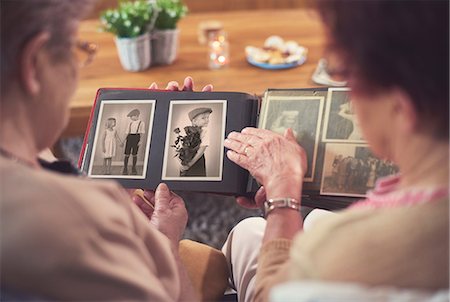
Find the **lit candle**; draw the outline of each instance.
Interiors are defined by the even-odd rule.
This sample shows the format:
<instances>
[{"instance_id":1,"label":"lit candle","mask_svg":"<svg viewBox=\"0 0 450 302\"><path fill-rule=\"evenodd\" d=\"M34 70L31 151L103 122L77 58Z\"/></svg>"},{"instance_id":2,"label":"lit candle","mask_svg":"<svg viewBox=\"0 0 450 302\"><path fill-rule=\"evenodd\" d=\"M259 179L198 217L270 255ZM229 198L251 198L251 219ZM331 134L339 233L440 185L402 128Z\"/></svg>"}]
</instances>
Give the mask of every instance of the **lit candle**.
<instances>
[{"instance_id":1,"label":"lit candle","mask_svg":"<svg viewBox=\"0 0 450 302\"><path fill-rule=\"evenodd\" d=\"M209 36L209 44L208 42L209 50L209 69L219 69L224 67L229 64L229 45L226 36L225 32L221 31L213 33Z\"/></svg>"}]
</instances>

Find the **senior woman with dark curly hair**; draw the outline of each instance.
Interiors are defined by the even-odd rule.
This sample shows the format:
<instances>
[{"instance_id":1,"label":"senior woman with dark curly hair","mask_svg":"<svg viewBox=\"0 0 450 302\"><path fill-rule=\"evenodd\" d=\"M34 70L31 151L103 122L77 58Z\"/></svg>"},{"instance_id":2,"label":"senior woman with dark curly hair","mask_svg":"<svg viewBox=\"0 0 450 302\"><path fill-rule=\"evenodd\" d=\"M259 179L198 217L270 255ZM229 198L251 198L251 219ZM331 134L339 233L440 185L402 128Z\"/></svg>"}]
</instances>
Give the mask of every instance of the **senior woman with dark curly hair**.
<instances>
[{"instance_id":1,"label":"senior woman with dark curly hair","mask_svg":"<svg viewBox=\"0 0 450 302\"><path fill-rule=\"evenodd\" d=\"M449 288L449 26L449 1L397 1L375 0L371 1L317 0L318 9L326 28L329 54L333 57L331 72L347 79L352 90L352 104L364 136L374 154L394 162L400 167L401 175L380 181L367 198L349 209L317 221L309 231L303 232L300 209L303 177L307 169L304 150L296 143L292 130L279 135L266 130L250 128L229 134L225 142L230 159L250 172L263 186L253 201L243 198L237 199L242 205L266 208L266 220L255 218L241 222L230 235L224 250L230 260L233 286L237 289L240 301L263 301L268 299L270 290L277 284L291 280L353 282L366 286L391 286L396 288L429 291Z\"/></svg>"}]
</instances>

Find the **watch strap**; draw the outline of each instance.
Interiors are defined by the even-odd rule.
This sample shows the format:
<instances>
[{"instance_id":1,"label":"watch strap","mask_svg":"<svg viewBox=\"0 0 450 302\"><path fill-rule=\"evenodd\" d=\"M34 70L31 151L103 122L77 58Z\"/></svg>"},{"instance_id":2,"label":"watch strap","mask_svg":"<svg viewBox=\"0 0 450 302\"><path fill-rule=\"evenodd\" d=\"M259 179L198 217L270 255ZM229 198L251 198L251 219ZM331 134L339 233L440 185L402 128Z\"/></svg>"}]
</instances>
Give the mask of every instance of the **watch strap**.
<instances>
[{"instance_id":1,"label":"watch strap","mask_svg":"<svg viewBox=\"0 0 450 302\"><path fill-rule=\"evenodd\" d=\"M287 208L295 210L300 212L301 206L301 205L299 201L293 198L277 198L273 199L269 199L264 202L264 206L265 218L272 211L277 208Z\"/></svg>"}]
</instances>

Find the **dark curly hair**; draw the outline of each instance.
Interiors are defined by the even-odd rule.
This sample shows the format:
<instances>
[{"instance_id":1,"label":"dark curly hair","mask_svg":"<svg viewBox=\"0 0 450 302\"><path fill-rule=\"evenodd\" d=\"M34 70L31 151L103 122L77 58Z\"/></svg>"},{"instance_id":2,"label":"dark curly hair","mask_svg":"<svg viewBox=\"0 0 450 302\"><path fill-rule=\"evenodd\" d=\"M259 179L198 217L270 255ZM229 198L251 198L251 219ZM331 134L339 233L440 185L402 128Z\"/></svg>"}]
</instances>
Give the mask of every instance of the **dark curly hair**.
<instances>
[{"instance_id":1,"label":"dark curly hair","mask_svg":"<svg viewBox=\"0 0 450 302\"><path fill-rule=\"evenodd\" d=\"M329 49L337 53L342 57L348 73L352 80L352 88L369 93L396 87L401 88L410 96L421 119L422 128L432 132L437 138L448 140L449 132L449 0L413 0L405 1L373 0L369 1L353 0L316 0L318 10L330 35L330 42Z\"/></svg>"}]
</instances>

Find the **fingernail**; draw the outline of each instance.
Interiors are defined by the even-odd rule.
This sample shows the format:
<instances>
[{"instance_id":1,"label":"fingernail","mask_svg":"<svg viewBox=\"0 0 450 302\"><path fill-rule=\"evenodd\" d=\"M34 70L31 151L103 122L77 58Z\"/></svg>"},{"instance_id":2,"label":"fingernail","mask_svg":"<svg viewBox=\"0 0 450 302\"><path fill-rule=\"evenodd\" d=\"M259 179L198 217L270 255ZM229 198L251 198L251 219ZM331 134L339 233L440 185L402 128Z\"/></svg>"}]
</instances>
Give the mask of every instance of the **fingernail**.
<instances>
[{"instance_id":1,"label":"fingernail","mask_svg":"<svg viewBox=\"0 0 450 302\"><path fill-rule=\"evenodd\" d=\"M176 81L172 81L170 82L169 82L167 86L167 90L178 90L179 88L179 86L177 82Z\"/></svg>"},{"instance_id":2,"label":"fingernail","mask_svg":"<svg viewBox=\"0 0 450 302\"><path fill-rule=\"evenodd\" d=\"M160 190L164 190L168 191L169 190L168 186L164 183L160 183L158 186L159 191Z\"/></svg>"},{"instance_id":3,"label":"fingernail","mask_svg":"<svg viewBox=\"0 0 450 302\"><path fill-rule=\"evenodd\" d=\"M209 84L207 85L203 88L204 93L205 92L208 92L213 90L213 85Z\"/></svg>"},{"instance_id":4,"label":"fingernail","mask_svg":"<svg viewBox=\"0 0 450 302\"><path fill-rule=\"evenodd\" d=\"M187 76L184 81L184 85L187 86L191 86L191 85L193 81L191 77L189 76Z\"/></svg>"}]
</instances>

